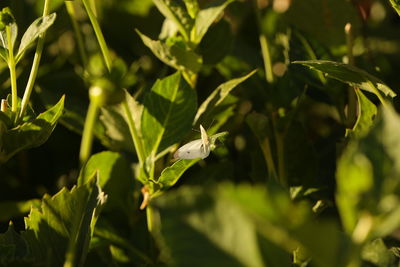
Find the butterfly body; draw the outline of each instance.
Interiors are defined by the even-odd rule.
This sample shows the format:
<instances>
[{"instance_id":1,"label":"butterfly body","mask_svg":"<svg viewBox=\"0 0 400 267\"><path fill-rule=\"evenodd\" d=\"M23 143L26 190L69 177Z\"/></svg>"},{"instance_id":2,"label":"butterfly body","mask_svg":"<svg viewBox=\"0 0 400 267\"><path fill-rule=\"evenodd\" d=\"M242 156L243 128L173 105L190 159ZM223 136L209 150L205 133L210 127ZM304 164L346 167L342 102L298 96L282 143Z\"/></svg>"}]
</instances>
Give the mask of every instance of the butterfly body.
<instances>
[{"instance_id":1,"label":"butterfly body","mask_svg":"<svg viewBox=\"0 0 400 267\"><path fill-rule=\"evenodd\" d=\"M181 147L175 152L174 157L174 158L181 159L192 159L201 158L203 159L207 157L210 153L210 141L208 136L204 128L200 124L201 139L198 139L190 142Z\"/></svg>"}]
</instances>

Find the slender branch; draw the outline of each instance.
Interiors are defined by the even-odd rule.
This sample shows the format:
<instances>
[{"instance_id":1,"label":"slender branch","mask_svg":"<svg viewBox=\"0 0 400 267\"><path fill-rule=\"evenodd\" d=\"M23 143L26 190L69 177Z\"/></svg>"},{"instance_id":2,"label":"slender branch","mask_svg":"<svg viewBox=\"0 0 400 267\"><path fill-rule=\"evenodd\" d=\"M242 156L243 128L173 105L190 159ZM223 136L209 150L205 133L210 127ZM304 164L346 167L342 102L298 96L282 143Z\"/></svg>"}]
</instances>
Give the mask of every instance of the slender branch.
<instances>
[{"instance_id":1,"label":"slender branch","mask_svg":"<svg viewBox=\"0 0 400 267\"><path fill-rule=\"evenodd\" d=\"M82 0L83 4L84 4L85 8L93 27L96 36L103 56L106 66L109 71L111 70L111 59L109 51L107 46L102 32L97 19L89 4L87 0Z\"/></svg>"},{"instance_id":2,"label":"slender branch","mask_svg":"<svg viewBox=\"0 0 400 267\"><path fill-rule=\"evenodd\" d=\"M76 15L74 6L72 1L65 1L66 8L69 15L71 19L71 21L74 31L80 56L80 57L82 61L83 67L87 66L88 59L84 46L83 38L80 30L79 25L76 19Z\"/></svg>"},{"instance_id":3,"label":"slender branch","mask_svg":"<svg viewBox=\"0 0 400 267\"><path fill-rule=\"evenodd\" d=\"M17 84L16 79L16 66L13 49L14 51L14 49L12 41L11 30L11 26L7 24L6 29L7 41L9 54L8 61L8 65L10 73L11 85L12 104L11 111L16 114L18 107Z\"/></svg>"},{"instance_id":4,"label":"slender branch","mask_svg":"<svg viewBox=\"0 0 400 267\"><path fill-rule=\"evenodd\" d=\"M80 160L81 166L83 166L89 158L91 153L92 146L93 140L93 132L98 113L99 113L99 106L93 101L91 101L88 110L83 131L81 144L80 151Z\"/></svg>"},{"instance_id":5,"label":"slender branch","mask_svg":"<svg viewBox=\"0 0 400 267\"><path fill-rule=\"evenodd\" d=\"M143 145L140 139L140 137L135 126L132 114L130 110L126 99L125 99L122 104L127 118L127 121L131 135L135 148L138 158L140 166L142 166L145 161L145 155Z\"/></svg>"},{"instance_id":6,"label":"slender branch","mask_svg":"<svg viewBox=\"0 0 400 267\"><path fill-rule=\"evenodd\" d=\"M22 119L27 108L29 101L35 82L41 58L45 40L45 32L39 36L34 58L32 65L31 70L26 87L24 93L24 95L22 99L20 112L18 117L18 121ZM48 15L49 11L49 2L51 1L45 0L43 12L42 16L43 18Z\"/></svg>"}]
</instances>

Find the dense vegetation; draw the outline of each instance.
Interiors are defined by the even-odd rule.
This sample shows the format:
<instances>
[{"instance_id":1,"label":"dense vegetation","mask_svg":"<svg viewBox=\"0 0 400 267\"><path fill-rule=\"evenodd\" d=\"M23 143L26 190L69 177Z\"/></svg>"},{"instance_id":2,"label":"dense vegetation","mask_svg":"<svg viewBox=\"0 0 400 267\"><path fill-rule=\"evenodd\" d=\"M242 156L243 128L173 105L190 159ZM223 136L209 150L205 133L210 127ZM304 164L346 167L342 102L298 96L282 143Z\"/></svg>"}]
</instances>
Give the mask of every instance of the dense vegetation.
<instances>
[{"instance_id":1,"label":"dense vegetation","mask_svg":"<svg viewBox=\"0 0 400 267\"><path fill-rule=\"evenodd\" d=\"M248 267L315 266L323 267L400 266L400 121L398 97L400 80L400 2L396 0L140 0L42 0L38 1L2 0L0 6L0 266L244 266Z\"/></svg>"}]
</instances>

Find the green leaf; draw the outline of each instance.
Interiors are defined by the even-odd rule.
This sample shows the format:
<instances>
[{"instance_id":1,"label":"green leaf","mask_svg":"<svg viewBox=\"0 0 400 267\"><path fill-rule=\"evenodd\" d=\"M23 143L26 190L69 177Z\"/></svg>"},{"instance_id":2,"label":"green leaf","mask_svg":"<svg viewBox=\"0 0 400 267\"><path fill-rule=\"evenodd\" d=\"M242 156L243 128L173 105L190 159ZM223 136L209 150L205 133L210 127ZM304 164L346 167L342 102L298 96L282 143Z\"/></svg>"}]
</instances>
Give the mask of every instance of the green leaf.
<instances>
[{"instance_id":1,"label":"green leaf","mask_svg":"<svg viewBox=\"0 0 400 267\"><path fill-rule=\"evenodd\" d=\"M223 101L236 86L243 82L251 76L257 71L253 69L253 71L242 77L233 79L222 84L218 86L200 106L198 110L194 120L194 124L198 123L199 122L201 117L205 117L212 112L212 110L223 102Z\"/></svg>"},{"instance_id":2,"label":"green leaf","mask_svg":"<svg viewBox=\"0 0 400 267\"><path fill-rule=\"evenodd\" d=\"M189 33L191 28L193 24L193 20L187 12L184 6L180 4L180 1L168 0L153 0L153 2L162 14L168 19L174 22L177 26L180 32L187 42L189 39Z\"/></svg>"},{"instance_id":3,"label":"green leaf","mask_svg":"<svg viewBox=\"0 0 400 267\"><path fill-rule=\"evenodd\" d=\"M382 109L374 124L368 133L363 135L357 139L353 139L349 144L339 160L336 174L337 186L336 200L344 228L349 235L353 235L353 237L357 242L361 242L371 238L382 236L389 234L400 226L400 196L397 189L400 187L400 182L398 178L400 175L400 141L398 137L400 134L400 116L390 107ZM365 226L362 232L355 230L360 223Z\"/></svg>"},{"instance_id":4,"label":"green leaf","mask_svg":"<svg viewBox=\"0 0 400 267\"><path fill-rule=\"evenodd\" d=\"M190 71L194 73L198 73L202 65L202 59L199 55L194 52L189 50L183 45L179 43L175 43L170 46L165 43L161 41L157 41L153 40L136 30L145 45L152 51L154 55L166 64L180 71Z\"/></svg>"},{"instance_id":5,"label":"green leaf","mask_svg":"<svg viewBox=\"0 0 400 267\"><path fill-rule=\"evenodd\" d=\"M108 199L104 208L105 210L120 209L125 210L129 208L128 204L130 203L131 197L133 190L133 182L134 182L132 170L130 168L129 164L121 154L109 151L105 151L92 155L81 171L78 181L78 185L84 184L90 180L96 172L98 173L99 181L99 185L104 192L108 195Z\"/></svg>"},{"instance_id":6,"label":"green leaf","mask_svg":"<svg viewBox=\"0 0 400 267\"><path fill-rule=\"evenodd\" d=\"M42 145L49 137L56 126L59 119L63 112L64 102L64 97L62 97L56 105L44 112L38 115L34 120L30 121L11 129L4 133L1 137L3 146L0 149L0 162L4 162L20 151L26 149L36 147Z\"/></svg>"},{"instance_id":7,"label":"green leaf","mask_svg":"<svg viewBox=\"0 0 400 267\"><path fill-rule=\"evenodd\" d=\"M191 32L191 41L196 44L200 43L203 37L206 33L208 29L221 14L224 10L233 0L216 0L209 3L205 8L200 10L197 15L195 21L194 26Z\"/></svg>"},{"instance_id":8,"label":"green leaf","mask_svg":"<svg viewBox=\"0 0 400 267\"><path fill-rule=\"evenodd\" d=\"M395 97L396 93L386 85L379 79L372 75L356 67L346 64L338 62L329 61L321 60L310 60L308 61L294 61L293 64L301 64L326 74L330 77L338 80L342 82L346 83L355 88L359 88L366 91L370 92L380 97L378 90L382 92L385 96Z\"/></svg>"},{"instance_id":9,"label":"green leaf","mask_svg":"<svg viewBox=\"0 0 400 267\"><path fill-rule=\"evenodd\" d=\"M398 14L400 17L400 2L397 0L389 0L392 6Z\"/></svg>"},{"instance_id":10,"label":"green leaf","mask_svg":"<svg viewBox=\"0 0 400 267\"><path fill-rule=\"evenodd\" d=\"M258 267L265 266L258 245L258 238L254 226L249 218L233 203L223 196L222 191L210 188L192 187L183 187L172 193L168 192L155 199L152 203L159 214L162 224L161 231L156 237L161 249L161 257L167 264L175 266L191 266L195 267L206 266L247 266Z\"/></svg>"},{"instance_id":11,"label":"green leaf","mask_svg":"<svg viewBox=\"0 0 400 267\"><path fill-rule=\"evenodd\" d=\"M15 231L12 222L10 222L8 229L4 234L0 234L0 264L3 266L8 266L8 264L13 262L18 261L26 260L29 255L29 250L27 242L18 234Z\"/></svg>"},{"instance_id":12,"label":"green leaf","mask_svg":"<svg viewBox=\"0 0 400 267\"><path fill-rule=\"evenodd\" d=\"M101 111L100 119L105 129L106 136L109 140L111 150L118 150L134 152L134 146L127 122L126 113L123 106L123 102L122 104L107 106L102 108ZM140 132L140 125L141 121L140 120L143 110L143 106L134 99L129 93L125 91L125 97L133 117L134 122L138 132Z\"/></svg>"},{"instance_id":13,"label":"green leaf","mask_svg":"<svg viewBox=\"0 0 400 267\"><path fill-rule=\"evenodd\" d=\"M372 241L367 244L363 247L361 255L363 260L371 264L372 266L381 267L397 266L398 264L398 257L395 256L393 252L390 251L381 238Z\"/></svg>"},{"instance_id":14,"label":"green leaf","mask_svg":"<svg viewBox=\"0 0 400 267\"><path fill-rule=\"evenodd\" d=\"M358 101L358 115L356 123L350 131L350 134L356 137L361 137L368 133L369 129L370 129L374 122L374 120L377 114L377 109L376 105L369 100L359 89L355 89Z\"/></svg>"},{"instance_id":15,"label":"green leaf","mask_svg":"<svg viewBox=\"0 0 400 267\"><path fill-rule=\"evenodd\" d=\"M0 47L1 47L5 48L7 52L4 52L6 51L0 53L3 57L4 54L6 54L8 58L8 56L9 44L8 46L7 40L8 40L7 36L6 29L0 31ZM11 39L13 47L15 47L15 43L18 33L18 27L16 23L12 23L10 26L11 34Z\"/></svg>"},{"instance_id":16,"label":"green leaf","mask_svg":"<svg viewBox=\"0 0 400 267\"><path fill-rule=\"evenodd\" d=\"M171 187L176 184L185 171L201 159L195 159L191 160L185 159L181 159L176 162L171 166L168 167L163 170L157 182L161 185L162 189L163 190L167 189Z\"/></svg>"},{"instance_id":17,"label":"green leaf","mask_svg":"<svg viewBox=\"0 0 400 267\"><path fill-rule=\"evenodd\" d=\"M203 38L199 45L198 50L203 59L203 63L210 65L215 65L221 61L231 50L233 42L233 36L230 25L226 20L221 20L218 22L211 26Z\"/></svg>"},{"instance_id":18,"label":"green leaf","mask_svg":"<svg viewBox=\"0 0 400 267\"><path fill-rule=\"evenodd\" d=\"M181 140L186 133L190 130L197 106L197 98L196 93L182 78L179 72L176 73L156 82L149 93L145 96L144 105L144 109L141 120L142 133L145 149L147 155L154 155Z\"/></svg>"},{"instance_id":19,"label":"green leaf","mask_svg":"<svg viewBox=\"0 0 400 267\"><path fill-rule=\"evenodd\" d=\"M21 40L21 41L16 57L16 62L18 62L22 57L27 48L36 41L36 39L48 29L54 22L56 18L56 13L52 13L52 14L36 19L28 28L24 34Z\"/></svg>"},{"instance_id":20,"label":"green leaf","mask_svg":"<svg viewBox=\"0 0 400 267\"><path fill-rule=\"evenodd\" d=\"M99 210L106 200L106 197L97 184L97 179L93 179L82 186L74 187L70 191L65 188L52 197L45 195L42 200L41 209L33 208L27 218L25 218L26 231L21 233L28 243L32 256L36 263L45 263L49 266L62 266L64 263L70 266L82 266L88 251L89 242L93 232L94 225L98 216Z\"/></svg>"}]
</instances>

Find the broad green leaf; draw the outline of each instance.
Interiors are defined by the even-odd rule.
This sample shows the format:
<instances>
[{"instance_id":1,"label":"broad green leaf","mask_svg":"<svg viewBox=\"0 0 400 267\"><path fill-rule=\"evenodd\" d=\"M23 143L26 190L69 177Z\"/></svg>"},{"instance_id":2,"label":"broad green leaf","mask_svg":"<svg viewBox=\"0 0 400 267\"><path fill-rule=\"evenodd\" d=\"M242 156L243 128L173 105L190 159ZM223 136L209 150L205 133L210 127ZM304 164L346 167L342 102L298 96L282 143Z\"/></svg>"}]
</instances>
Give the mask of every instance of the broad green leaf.
<instances>
[{"instance_id":1,"label":"broad green leaf","mask_svg":"<svg viewBox=\"0 0 400 267\"><path fill-rule=\"evenodd\" d=\"M336 178L337 182L337 187L336 200L344 228L356 241L361 242L371 238L387 235L400 226L400 197L398 188L400 188L400 182L398 178L400 175L400 141L398 137L400 134L400 116L390 107L382 109L370 131L357 139L353 139L349 144L338 162ZM369 226L361 233L355 231L356 227L360 222Z\"/></svg>"},{"instance_id":2,"label":"broad green leaf","mask_svg":"<svg viewBox=\"0 0 400 267\"><path fill-rule=\"evenodd\" d=\"M36 41L36 39L48 29L54 22L56 18L56 13L52 13L52 14L36 19L28 28L24 34L21 40L21 41L16 57L16 62L18 62L22 57L27 48Z\"/></svg>"},{"instance_id":3,"label":"broad green leaf","mask_svg":"<svg viewBox=\"0 0 400 267\"><path fill-rule=\"evenodd\" d=\"M147 155L154 155L182 139L186 133L190 130L197 106L197 98L196 93L183 79L179 72L176 73L156 82L149 93L145 97L144 104L144 108L141 120L142 135L144 142L145 150Z\"/></svg>"},{"instance_id":4,"label":"broad green leaf","mask_svg":"<svg viewBox=\"0 0 400 267\"><path fill-rule=\"evenodd\" d=\"M154 55L166 64L180 71L190 71L194 73L198 73L202 65L202 58L194 52L187 49L184 45L177 43L173 43L172 47L161 41L153 40L136 30L145 45L152 51Z\"/></svg>"},{"instance_id":5,"label":"broad green leaf","mask_svg":"<svg viewBox=\"0 0 400 267\"><path fill-rule=\"evenodd\" d=\"M255 70L246 75L239 78L233 79L218 86L200 106L198 110L194 120L194 124L198 123L200 120L199 119L203 116L207 116L207 114L211 113L213 109L217 106L222 103L222 102L236 86L243 82L251 76L257 71Z\"/></svg>"},{"instance_id":6,"label":"broad green leaf","mask_svg":"<svg viewBox=\"0 0 400 267\"><path fill-rule=\"evenodd\" d=\"M283 188L270 181L265 187L255 187L247 185L231 186L224 186L220 194L228 196L232 201L240 206L245 213L253 219L261 235L272 242L290 252L302 245L308 251L315 262L316 266L327 267L345 266L349 255L350 245L348 238L341 231L339 225L333 221L320 220L316 221L310 213L311 211L308 203L291 201L288 195Z\"/></svg>"},{"instance_id":7,"label":"broad green leaf","mask_svg":"<svg viewBox=\"0 0 400 267\"><path fill-rule=\"evenodd\" d=\"M356 67L346 64L338 62L329 61L321 60L311 60L307 61L294 61L293 64L301 64L326 74L330 77L338 80L342 82L346 83L355 88L359 88L366 91L370 92L380 97L378 90L382 92L385 96L395 97L396 93L393 91L379 79L372 75Z\"/></svg>"},{"instance_id":8,"label":"broad green leaf","mask_svg":"<svg viewBox=\"0 0 400 267\"><path fill-rule=\"evenodd\" d=\"M205 8L200 10L197 14L193 28L191 32L191 41L196 44L200 43L203 37L206 33L208 29L221 14L224 10L233 0L216 0L210 2Z\"/></svg>"},{"instance_id":9,"label":"broad green leaf","mask_svg":"<svg viewBox=\"0 0 400 267\"><path fill-rule=\"evenodd\" d=\"M184 37L187 42L189 39L189 34L193 24L193 20L187 12L185 8L181 3L181 1L171 0L153 0L153 2L162 14L168 19L174 22L177 26L180 32Z\"/></svg>"},{"instance_id":10,"label":"broad green leaf","mask_svg":"<svg viewBox=\"0 0 400 267\"><path fill-rule=\"evenodd\" d=\"M167 189L172 186L176 184L185 171L201 159L195 159L191 160L185 159L181 159L176 162L171 166L168 167L163 170L157 182L161 185L162 189L163 190Z\"/></svg>"},{"instance_id":11,"label":"broad green leaf","mask_svg":"<svg viewBox=\"0 0 400 267\"><path fill-rule=\"evenodd\" d=\"M355 89L356 95L357 95L358 105L358 115L357 120L353 128L350 132L350 134L356 137L360 137L366 134L374 122L374 120L377 114L377 109L376 105L369 100L359 89Z\"/></svg>"},{"instance_id":12,"label":"broad green leaf","mask_svg":"<svg viewBox=\"0 0 400 267\"><path fill-rule=\"evenodd\" d=\"M0 149L0 162L4 162L20 151L26 149L36 147L42 145L49 137L56 126L59 119L63 112L64 102L64 97L62 97L57 104L46 111L40 114L33 120L22 124L5 132L1 137L3 146Z\"/></svg>"},{"instance_id":13,"label":"broad green leaf","mask_svg":"<svg viewBox=\"0 0 400 267\"><path fill-rule=\"evenodd\" d=\"M206 266L247 266L252 267L265 266L258 244L258 237L253 223L235 204L224 197L223 191L209 188L193 187L182 187L173 193L166 193L151 202L155 209L159 214L162 224L160 232L156 237L161 249L161 257L167 264L175 266L191 266L195 267Z\"/></svg>"},{"instance_id":14,"label":"broad green leaf","mask_svg":"<svg viewBox=\"0 0 400 267\"><path fill-rule=\"evenodd\" d=\"M33 208L27 218L25 218L26 231L22 232L22 237L28 242L31 254L36 263L45 263L49 266L62 266L64 262L70 266L82 266L84 263L93 229L98 216L99 210L106 200L106 197L97 184L97 179L93 179L82 186L74 187L70 191L65 188L52 197L47 195L43 197L40 209Z\"/></svg>"},{"instance_id":15,"label":"broad green leaf","mask_svg":"<svg viewBox=\"0 0 400 267\"><path fill-rule=\"evenodd\" d=\"M105 210L119 209L126 210L133 191L133 174L129 164L121 154L109 151L105 151L92 155L81 171L78 181L79 185L83 184L90 180L93 176L93 174L98 173L99 179L99 185L104 192L109 196L105 206Z\"/></svg>"}]
</instances>

